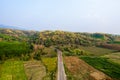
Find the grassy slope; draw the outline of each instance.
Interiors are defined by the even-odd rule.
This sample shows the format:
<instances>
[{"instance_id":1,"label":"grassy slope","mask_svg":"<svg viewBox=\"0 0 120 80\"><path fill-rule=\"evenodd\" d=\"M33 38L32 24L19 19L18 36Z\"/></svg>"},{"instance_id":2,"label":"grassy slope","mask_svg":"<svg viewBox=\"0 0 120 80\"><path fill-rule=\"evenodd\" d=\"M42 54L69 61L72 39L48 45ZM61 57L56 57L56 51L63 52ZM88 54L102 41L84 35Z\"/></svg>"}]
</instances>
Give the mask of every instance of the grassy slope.
<instances>
[{"instance_id":1,"label":"grassy slope","mask_svg":"<svg viewBox=\"0 0 120 80\"><path fill-rule=\"evenodd\" d=\"M27 80L24 70L23 63L22 61L4 61L6 62L2 65L1 74L0 80Z\"/></svg>"}]
</instances>

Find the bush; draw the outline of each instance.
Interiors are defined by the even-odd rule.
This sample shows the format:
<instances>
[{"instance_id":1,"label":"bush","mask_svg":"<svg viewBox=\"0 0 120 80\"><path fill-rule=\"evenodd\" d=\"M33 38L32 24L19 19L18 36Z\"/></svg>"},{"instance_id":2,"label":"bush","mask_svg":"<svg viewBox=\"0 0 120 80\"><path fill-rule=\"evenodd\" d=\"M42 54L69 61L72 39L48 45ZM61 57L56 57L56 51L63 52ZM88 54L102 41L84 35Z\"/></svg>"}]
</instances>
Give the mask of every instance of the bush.
<instances>
[{"instance_id":1,"label":"bush","mask_svg":"<svg viewBox=\"0 0 120 80\"><path fill-rule=\"evenodd\" d=\"M41 53L43 56L54 57L58 56L57 55L57 54L53 48L49 48L45 47Z\"/></svg>"}]
</instances>

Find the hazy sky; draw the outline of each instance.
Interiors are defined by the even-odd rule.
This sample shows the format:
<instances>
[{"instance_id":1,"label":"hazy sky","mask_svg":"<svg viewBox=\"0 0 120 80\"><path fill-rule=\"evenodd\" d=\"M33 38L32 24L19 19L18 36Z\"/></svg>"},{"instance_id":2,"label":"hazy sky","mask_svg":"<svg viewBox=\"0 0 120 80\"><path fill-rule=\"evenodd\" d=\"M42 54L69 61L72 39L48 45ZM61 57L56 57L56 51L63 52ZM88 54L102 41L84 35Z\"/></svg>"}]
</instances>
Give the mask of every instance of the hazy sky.
<instances>
[{"instance_id":1,"label":"hazy sky","mask_svg":"<svg viewBox=\"0 0 120 80\"><path fill-rule=\"evenodd\" d=\"M109 33L120 34L120 0L0 0L0 24L13 26L24 27L25 27L29 29L40 30L54 30L58 29L59 30L83 32L102 32Z\"/></svg>"}]
</instances>

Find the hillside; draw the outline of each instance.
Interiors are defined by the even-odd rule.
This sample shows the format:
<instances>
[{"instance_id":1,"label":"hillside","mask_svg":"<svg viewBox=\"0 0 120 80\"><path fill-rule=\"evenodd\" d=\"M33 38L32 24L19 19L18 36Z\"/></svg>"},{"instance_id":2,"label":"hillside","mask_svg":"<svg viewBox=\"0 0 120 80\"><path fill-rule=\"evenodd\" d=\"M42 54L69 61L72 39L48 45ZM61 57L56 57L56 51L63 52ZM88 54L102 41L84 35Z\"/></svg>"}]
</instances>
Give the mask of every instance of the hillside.
<instances>
[{"instance_id":1,"label":"hillside","mask_svg":"<svg viewBox=\"0 0 120 80\"><path fill-rule=\"evenodd\" d=\"M120 60L118 59L114 59L114 57L118 57L119 59L120 44L120 35L107 34L99 33L82 33L78 32L56 31L40 31L42 32L34 31L17 30L13 29L6 29L0 28L0 73L0 80L2 80L7 79L7 78L16 80L16 78L21 76L20 80L23 79L28 80L26 79L37 80L55 80L57 77L57 54L56 50L58 49L62 51L63 53L64 62L65 68L67 75L68 80L80 79L91 80L96 80L101 78L97 76L96 75L96 74L100 76L105 79L115 80L119 80L120 78L118 75L120 74L120 67L118 61ZM111 66L115 69L111 69L110 65L113 65ZM16 73L18 69L19 73ZM13 69L14 73L11 72ZM108 66L104 64L108 64L109 66ZM16 66L18 65L23 65L21 66ZM80 68L80 67L84 67L85 68ZM34 72L34 71L38 71L39 72ZM11 68L11 70L7 69ZM116 76L114 75L119 74ZM44 73L43 74L43 75L40 74ZM117 56L115 55L118 54ZM91 71L88 70L90 69Z\"/></svg>"},{"instance_id":2,"label":"hillside","mask_svg":"<svg viewBox=\"0 0 120 80\"><path fill-rule=\"evenodd\" d=\"M29 46L30 50L28 51L26 52L35 51L33 50L38 51L40 49L42 50L40 51L45 51L41 49L43 49L47 48L52 47L58 48L62 50L66 50L72 53L71 51L73 49L79 48L80 46L89 47L95 47L93 46L99 47L97 46L111 49L120 50L120 44L119 46L120 40L120 36L118 35L107 34L97 33L82 33L74 32L58 31L41 31L43 32L31 31L16 30L10 29L0 29L0 39L1 49L5 48L4 46L6 46L6 47L7 48L8 48L7 46L9 45L11 46L11 48L7 49L6 49L3 51L5 52L1 51L2 53L6 52L9 52L10 50L11 49L13 52L14 50L12 50L12 48L12 45L14 49L14 45L16 45L16 49L18 45L22 46L27 45L26 48L27 46L26 50ZM85 52L87 51L85 48ZM69 50L70 48L71 50ZM24 49L23 51L25 51ZM23 44L25 45L22 45ZM40 47L41 46L43 47ZM94 51L93 52L94 54Z\"/></svg>"},{"instance_id":3,"label":"hillside","mask_svg":"<svg viewBox=\"0 0 120 80\"><path fill-rule=\"evenodd\" d=\"M30 37L34 35L34 34L38 32L32 31L26 31L20 30L6 29L0 28L0 40L3 41L1 40L6 41L28 41Z\"/></svg>"},{"instance_id":4,"label":"hillside","mask_svg":"<svg viewBox=\"0 0 120 80\"><path fill-rule=\"evenodd\" d=\"M102 43L117 44L119 44L120 42L120 36L118 35L107 34L99 33L81 33L75 32L59 31L41 31L43 32L31 31L18 30L8 29L4 29L0 28L0 39L7 40L7 41L10 40L16 40L14 39L20 40L24 40L24 38L28 38L28 39L32 38L32 41L36 41L34 43L36 42L38 44L43 44L47 46L59 44L74 44L88 46L96 45Z\"/></svg>"},{"instance_id":5,"label":"hillside","mask_svg":"<svg viewBox=\"0 0 120 80\"><path fill-rule=\"evenodd\" d=\"M118 35L107 34L99 33L81 33L73 32L57 31L42 31L44 32L39 32L39 34L38 34L36 42L39 44L42 44L46 46L57 45L64 45L68 44L71 45L73 44L85 46L98 46L102 44L116 44L120 42L120 36Z\"/></svg>"}]
</instances>

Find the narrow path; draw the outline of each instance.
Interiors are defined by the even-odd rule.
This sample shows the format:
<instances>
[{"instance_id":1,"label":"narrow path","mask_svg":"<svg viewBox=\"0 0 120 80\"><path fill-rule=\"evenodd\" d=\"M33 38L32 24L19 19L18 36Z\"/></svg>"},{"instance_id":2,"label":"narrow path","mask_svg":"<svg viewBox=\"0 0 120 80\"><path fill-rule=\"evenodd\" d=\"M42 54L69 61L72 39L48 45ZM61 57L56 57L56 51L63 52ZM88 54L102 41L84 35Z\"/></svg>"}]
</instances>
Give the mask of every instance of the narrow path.
<instances>
[{"instance_id":1,"label":"narrow path","mask_svg":"<svg viewBox=\"0 0 120 80\"><path fill-rule=\"evenodd\" d=\"M58 73L57 80L67 80L66 77L66 76L63 63L62 56L62 52L58 50L57 49L58 57Z\"/></svg>"}]
</instances>

